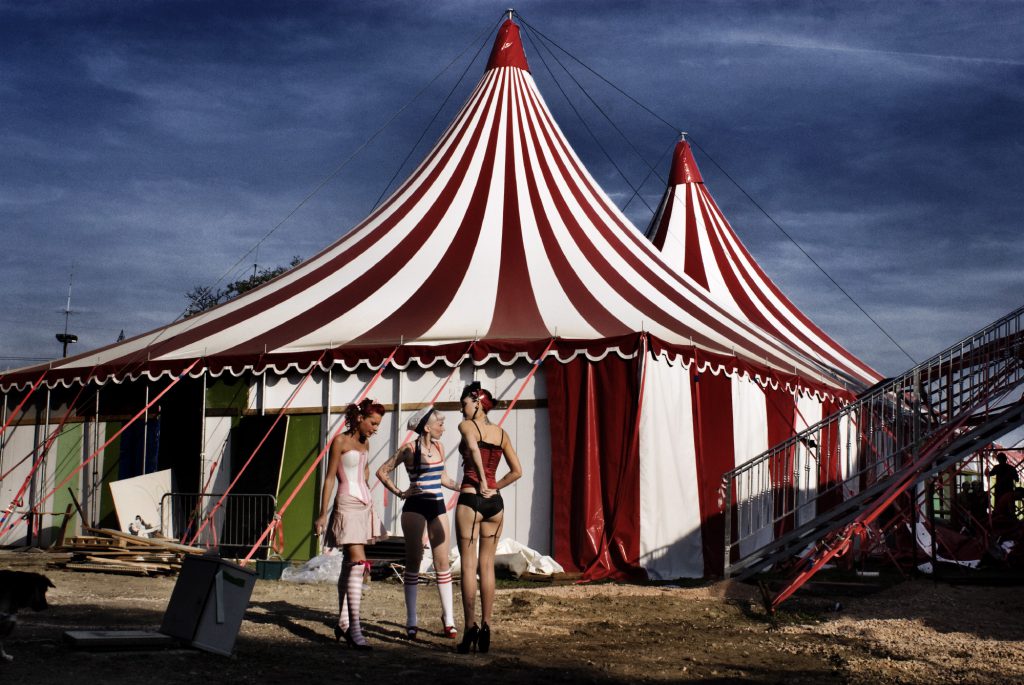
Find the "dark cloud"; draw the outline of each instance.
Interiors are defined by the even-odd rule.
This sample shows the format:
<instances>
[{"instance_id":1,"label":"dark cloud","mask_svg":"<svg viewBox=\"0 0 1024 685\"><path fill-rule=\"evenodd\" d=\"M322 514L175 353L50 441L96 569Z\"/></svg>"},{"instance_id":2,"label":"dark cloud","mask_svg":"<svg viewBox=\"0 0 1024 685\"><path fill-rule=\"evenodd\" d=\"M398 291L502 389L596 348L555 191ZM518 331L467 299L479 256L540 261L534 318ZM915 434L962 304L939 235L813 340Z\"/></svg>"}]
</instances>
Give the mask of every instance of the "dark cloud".
<instances>
[{"instance_id":1,"label":"dark cloud","mask_svg":"<svg viewBox=\"0 0 1024 685\"><path fill-rule=\"evenodd\" d=\"M463 71L487 28L496 26L502 6L476 3L61 2L0 4L0 218L1 356L53 356L70 267L75 269L73 325L85 349L148 330L178 316L193 285L238 277L256 261L267 267L314 253L364 217ZM915 356L921 359L1020 304L1020 289L1024 92L1024 11L1018 3L523 2L516 7L531 25L637 98L671 125L641 110L559 51L545 52L529 30L526 47L538 85L570 139L599 182L642 228L659 197L666 168L649 171L684 127L706 153L697 157L710 189L748 247L790 296L837 339L886 373L910 364L749 201L713 163L721 164L857 301ZM469 50L254 253L254 246L451 60ZM462 102L483 68L479 56L404 169L408 173ZM578 79L615 126L565 76L559 60ZM555 72L584 125L550 77Z\"/></svg>"}]
</instances>

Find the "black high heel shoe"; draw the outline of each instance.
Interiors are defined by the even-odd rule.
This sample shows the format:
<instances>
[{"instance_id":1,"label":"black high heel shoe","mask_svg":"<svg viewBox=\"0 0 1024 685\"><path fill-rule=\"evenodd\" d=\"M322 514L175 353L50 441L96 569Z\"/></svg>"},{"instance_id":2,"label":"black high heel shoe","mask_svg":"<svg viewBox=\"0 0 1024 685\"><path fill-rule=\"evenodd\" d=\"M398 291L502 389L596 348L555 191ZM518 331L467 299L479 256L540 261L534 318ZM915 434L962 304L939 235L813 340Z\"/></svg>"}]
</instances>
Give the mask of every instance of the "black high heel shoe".
<instances>
[{"instance_id":1,"label":"black high heel shoe","mask_svg":"<svg viewBox=\"0 0 1024 685\"><path fill-rule=\"evenodd\" d=\"M457 653L464 654L476 649L480 630L476 624L474 624L469 628L468 628L462 640L457 646Z\"/></svg>"},{"instance_id":2,"label":"black high heel shoe","mask_svg":"<svg viewBox=\"0 0 1024 685\"><path fill-rule=\"evenodd\" d=\"M335 626L334 631L336 641L340 641L343 637L348 647L356 650L369 651L373 649L371 645L367 644L358 644L352 637L348 629L344 630L337 626Z\"/></svg>"},{"instance_id":3,"label":"black high heel shoe","mask_svg":"<svg viewBox=\"0 0 1024 685\"><path fill-rule=\"evenodd\" d=\"M477 640L477 648L480 653L486 653L489 651L490 641L490 629L488 623L483 623L481 628L480 628Z\"/></svg>"}]
</instances>

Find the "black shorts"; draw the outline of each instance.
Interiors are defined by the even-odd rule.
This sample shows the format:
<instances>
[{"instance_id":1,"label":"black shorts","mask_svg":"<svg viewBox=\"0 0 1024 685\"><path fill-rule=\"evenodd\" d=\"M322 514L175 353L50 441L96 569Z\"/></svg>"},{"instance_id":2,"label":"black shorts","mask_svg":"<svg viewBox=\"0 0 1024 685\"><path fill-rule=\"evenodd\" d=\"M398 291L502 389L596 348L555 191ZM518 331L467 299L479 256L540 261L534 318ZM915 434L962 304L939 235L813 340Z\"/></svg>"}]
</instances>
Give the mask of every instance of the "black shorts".
<instances>
[{"instance_id":1,"label":"black shorts","mask_svg":"<svg viewBox=\"0 0 1024 685\"><path fill-rule=\"evenodd\" d=\"M482 520L486 521L494 517L498 514L503 511L503 501L500 494L496 494L491 497L484 497L477 493L461 493L457 501L457 505L465 505L482 515Z\"/></svg>"},{"instance_id":2,"label":"black shorts","mask_svg":"<svg viewBox=\"0 0 1024 685\"><path fill-rule=\"evenodd\" d=\"M440 516L446 513L446 508L443 499L419 496L414 496L406 500L402 509L403 513L415 513L423 516L429 523Z\"/></svg>"}]
</instances>

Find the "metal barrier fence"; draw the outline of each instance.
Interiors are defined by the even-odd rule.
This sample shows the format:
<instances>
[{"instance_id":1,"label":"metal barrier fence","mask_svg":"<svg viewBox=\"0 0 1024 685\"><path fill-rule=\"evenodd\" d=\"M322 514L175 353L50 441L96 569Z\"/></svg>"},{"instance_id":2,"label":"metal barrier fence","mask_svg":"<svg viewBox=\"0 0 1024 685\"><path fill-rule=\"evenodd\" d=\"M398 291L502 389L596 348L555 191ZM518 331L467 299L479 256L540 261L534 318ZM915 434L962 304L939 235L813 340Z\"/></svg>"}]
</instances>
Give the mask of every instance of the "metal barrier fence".
<instances>
[{"instance_id":1,"label":"metal barrier fence","mask_svg":"<svg viewBox=\"0 0 1024 685\"><path fill-rule=\"evenodd\" d=\"M724 519L726 577L764 561L771 547L784 554L786 542L807 546L808 537L831 511L850 508L886 487L900 472L915 466L918 451L924 446L964 437L1008 408L1009 393L1024 382L1024 306L901 375L878 384L843 409L723 475L721 495Z\"/></svg>"},{"instance_id":2,"label":"metal barrier fence","mask_svg":"<svg viewBox=\"0 0 1024 685\"><path fill-rule=\"evenodd\" d=\"M178 540L189 543L199 529L203 529L198 540L191 544L209 549L225 558L236 558L244 556L258 539L273 518L276 510L276 498L268 494L243 494L229 493L215 513L212 520L203 528L203 524L217 503L223 497L223 493L168 493L163 496L161 503L163 530ZM268 536L257 553L257 558L266 558L271 543Z\"/></svg>"}]
</instances>

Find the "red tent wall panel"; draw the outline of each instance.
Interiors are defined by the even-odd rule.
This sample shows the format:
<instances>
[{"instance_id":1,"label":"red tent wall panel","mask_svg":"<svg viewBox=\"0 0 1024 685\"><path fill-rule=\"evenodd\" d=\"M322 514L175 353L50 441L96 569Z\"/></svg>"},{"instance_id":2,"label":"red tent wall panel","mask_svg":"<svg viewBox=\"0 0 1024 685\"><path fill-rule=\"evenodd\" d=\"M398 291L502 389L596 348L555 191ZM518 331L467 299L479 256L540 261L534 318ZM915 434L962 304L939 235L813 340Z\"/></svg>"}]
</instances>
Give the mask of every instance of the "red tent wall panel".
<instances>
[{"instance_id":1,"label":"red tent wall panel","mask_svg":"<svg viewBox=\"0 0 1024 685\"><path fill-rule=\"evenodd\" d=\"M732 398L732 378L726 375L716 376L710 373L703 373L693 376L693 402L698 478L699 482L702 541L705 576L722 576L724 564L722 544L724 537L724 516L719 506L719 495L722 475L735 467L734 454Z\"/></svg>"},{"instance_id":2,"label":"red tent wall panel","mask_svg":"<svg viewBox=\"0 0 1024 685\"><path fill-rule=\"evenodd\" d=\"M568 570L582 571L585 579L633 579L646 577L639 563L639 466L638 441L634 439L638 421L639 369L638 359L624 360L614 355L609 355L597 363L581 356L565 364L552 360L544 361L547 388L552 450L553 557Z\"/></svg>"},{"instance_id":3,"label":"red tent wall panel","mask_svg":"<svg viewBox=\"0 0 1024 685\"><path fill-rule=\"evenodd\" d=\"M841 466L841 444L840 425L838 421L834 421L825 426L821 433L822 443L819 447L819 486L818 513L822 513L832 508L842 501L844 495L841 488L842 477ZM834 399L825 399L822 404L822 417L831 416L840 410L843 405Z\"/></svg>"}]
</instances>

